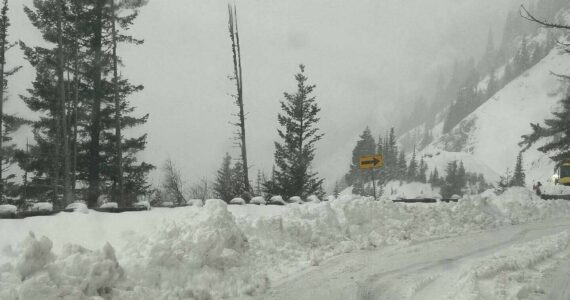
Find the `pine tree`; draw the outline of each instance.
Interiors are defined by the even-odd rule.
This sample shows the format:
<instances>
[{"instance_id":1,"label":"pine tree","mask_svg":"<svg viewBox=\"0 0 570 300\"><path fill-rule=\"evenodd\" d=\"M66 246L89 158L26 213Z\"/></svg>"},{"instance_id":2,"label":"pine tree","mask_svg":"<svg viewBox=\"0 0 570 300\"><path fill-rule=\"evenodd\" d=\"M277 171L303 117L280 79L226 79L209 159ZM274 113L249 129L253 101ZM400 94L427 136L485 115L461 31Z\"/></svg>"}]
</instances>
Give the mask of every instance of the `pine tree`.
<instances>
[{"instance_id":1,"label":"pine tree","mask_svg":"<svg viewBox=\"0 0 570 300\"><path fill-rule=\"evenodd\" d=\"M407 182L408 181L412 181L416 180L417 175L419 170L418 171L418 166L416 158L416 151L414 146L412 157L408 166L406 177Z\"/></svg>"},{"instance_id":2,"label":"pine tree","mask_svg":"<svg viewBox=\"0 0 570 300\"><path fill-rule=\"evenodd\" d=\"M372 155L376 153L376 145L373 137L369 128L367 126L361 135L354 148L352 154L352 159L349 172L346 176L347 184L351 185L357 181L365 181L366 178L359 166L360 157L367 155Z\"/></svg>"},{"instance_id":3,"label":"pine tree","mask_svg":"<svg viewBox=\"0 0 570 300\"><path fill-rule=\"evenodd\" d=\"M295 94L284 93L285 100L281 101L282 112L278 116L279 125L283 128L277 130L282 142L275 142L275 161L277 166L276 179L277 193L285 197L298 196L305 197L314 194L321 198L325 195L322 187L323 179L319 179L317 173L312 171L311 164L315 155L315 145L323 136L319 131L317 124L319 120L318 115L320 110L312 93L315 87L314 85L308 85L304 65L300 65L300 72L295 77L297 84L297 90Z\"/></svg>"},{"instance_id":4,"label":"pine tree","mask_svg":"<svg viewBox=\"0 0 570 300\"><path fill-rule=\"evenodd\" d=\"M242 160L237 160L231 170L231 188L232 198L237 197L241 198L248 202L251 200L250 192L244 182L244 166Z\"/></svg>"},{"instance_id":5,"label":"pine tree","mask_svg":"<svg viewBox=\"0 0 570 300\"><path fill-rule=\"evenodd\" d=\"M558 166L562 164L564 160L570 158L570 122L567 121L570 120L570 89L561 103L561 110L553 112L553 117L544 121L545 125L531 124L533 133L522 136L523 141L519 144L526 147L522 150L525 151L538 141L545 138L557 136L561 138L557 139L553 139L547 142L542 146L538 148L538 150L550 156L550 157Z\"/></svg>"},{"instance_id":6,"label":"pine tree","mask_svg":"<svg viewBox=\"0 0 570 300\"><path fill-rule=\"evenodd\" d=\"M171 159L167 159L163 167L164 173L163 189L168 198L172 200L173 204L177 206L180 206L186 203L186 201L182 191L183 191L183 185L180 173L174 164Z\"/></svg>"},{"instance_id":7,"label":"pine tree","mask_svg":"<svg viewBox=\"0 0 570 300\"><path fill-rule=\"evenodd\" d=\"M427 179L426 175L428 167L423 157L420 160L419 169L416 180L423 183L427 183Z\"/></svg>"},{"instance_id":8,"label":"pine tree","mask_svg":"<svg viewBox=\"0 0 570 300\"><path fill-rule=\"evenodd\" d=\"M386 176L386 181L398 179L399 170L398 157L398 150L396 138L395 134L395 130L392 126L387 136L384 140L385 145L384 146L384 168Z\"/></svg>"},{"instance_id":9,"label":"pine tree","mask_svg":"<svg viewBox=\"0 0 570 300\"><path fill-rule=\"evenodd\" d=\"M529 51L526 36L522 41L519 49L517 53L514 58L515 74L517 75L521 74L527 70L530 66L530 55Z\"/></svg>"},{"instance_id":10,"label":"pine tree","mask_svg":"<svg viewBox=\"0 0 570 300\"><path fill-rule=\"evenodd\" d=\"M143 89L142 85L133 85L124 77L109 75L115 68L114 64L122 65L122 60L113 49L118 43L128 43L139 44L143 42L125 34L133 24L144 1L128 1L112 2L99 0L94 3L84 0L67 1L59 0L35 1L33 8L25 7L25 11L34 26L40 30L48 43L58 44L61 37L63 47L54 48L32 47L20 43L26 58L36 70L36 79L27 95L22 97L31 110L42 113L43 119L33 124L37 144L31 146L30 155L50 153L47 157L31 156L37 162L28 164L37 178L30 183L39 195L46 194L46 183L52 186L54 200L58 199L60 179L69 176L74 181L78 180L86 183L88 206L95 206L100 193L107 193L116 201L121 200L119 189L122 180L124 197L121 206L128 206L141 194L148 193L147 174L154 166L136 160L137 152L146 148L146 135L135 137L125 137L120 133L123 129L136 127L145 123L149 115L133 116L134 109L127 100L130 95ZM62 86L51 75L62 69L57 64L58 50L62 48L65 52L65 71L67 75ZM55 92L57 86L72 87L65 90L65 103L61 104ZM52 7L60 7L55 3L63 3L60 16ZM60 35L57 29L57 20L62 20ZM75 182L70 184L74 191ZM72 144L65 147L66 142ZM117 26L112 26L113 20ZM123 172L118 167L119 162Z\"/></svg>"},{"instance_id":11,"label":"pine tree","mask_svg":"<svg viewBox=\"0 0 570 300\"><path fill-rule=\"evenodd\" d=\"M340 188L338 180L337 182L336 180L335 185L333 191L333 195L335 199L339 199L338 198L340 194Z\"/></svg>"},{"instance_id":12,"label":"pine tree","mask_svg":"<svg viewBox=\"0 0 570 300\"><path fill-rule=\"evenodd\" d=\"M448 198L454 195L463 195L463 191L466 187L467 181L466 171L464 167L463 162L458 163L457 161L453 161L448 163L446 170L446 175L441 187L441 193L444 198Z\"/></svg>"},{"instance_id":13,"label":"pine tree","mask_svg":"<svg viewBox=\"0 0 570 300\"><path fill-rule=\"evenodd\" d=\"M17 72L22 67L16 67L9 70L6 69L6 52L15 45L8 42L8 30L10 26L10 21L8 15L8 1L4 0L3 3L0 15L0 203L4 203L8 184L8 180L12 179L15 175L11 175L5 176L4 171L6 169L13 163L14 157L14 146L8 146L5 144L11 140L10 133L17 129L17 122L19 119L11 115L4 114L4 103L6 99L5 92L7 88L7 78Z\"/></svg>"},{"instance_id":14,"label":"pine tree","mask_svg":"<svg viewBox=\"0 0 570 300\"><path fill-rule=\"evenodd\" d=\"M430 176L430 178L429 182L432 186L437 187L441 187L442 183L439 174L437 167L436 169L435 167Z\"/></svg>"},{"instance_id":15,"label":"pine tree","mask_svg":"<svg viewBox=\"0 0 570 300\"><path fill-rule=\"evenodd\" d=\"M408 169L404 151L402 151L404 150L400 151L398 161L396 173L394 179L399 180L405 180L406 178L407 171Z\"/></svg>"},{"instance_id":16,"label":"pine tree","mask_svg":"<svg viewBox=\"0 0 570 300\"><path fill-rule=\"evenodd\" d=\"M231 157L228 152L225 154L221 167L217 172L216 182L215 180L213 188L216 197L225 201L228 202L234 197L233 190L233 180L231 164Z\"/></svg>"},{"instance_id":17,"label":"pine tree","mask_svg":"<svg viewBox=\"0 0 570 300\"><path fill-rule=\"evenodd\" d=\"M256 196L262 196L264 192L264 188L263 188L266 182L266 178L264 173L260 170L258 170L256 181L256 183L255 192Z\"/></svg>"},{"instance_id":18,"label":"pine tree","mask_svg":"<svg viewBox=\"0 0 570 300\"><path fill-rule=\"evenodd\" d=\"M509 185L512 186L524 187L525 185L525 173L523 167L522 157L522 153L519 153L517 157L513 175L512 180L511 180Z\"/></svg>"}]
</instances>

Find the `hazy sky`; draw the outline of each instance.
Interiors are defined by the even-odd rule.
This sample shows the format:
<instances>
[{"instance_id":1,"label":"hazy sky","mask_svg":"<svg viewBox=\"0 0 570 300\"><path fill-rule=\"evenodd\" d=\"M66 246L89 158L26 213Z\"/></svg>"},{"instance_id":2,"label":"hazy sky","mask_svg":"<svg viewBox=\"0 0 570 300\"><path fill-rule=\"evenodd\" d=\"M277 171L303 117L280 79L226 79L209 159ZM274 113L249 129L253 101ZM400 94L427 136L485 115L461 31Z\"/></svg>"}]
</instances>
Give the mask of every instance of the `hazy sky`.
<instances>
[{"instance_id":1,"label":"hazy sky","mask_svg":"<svg viewBox=\"0 0 570 300\"><path fill-rule=\"evenodd\" d=\"M295 86L294 76L300 63L305 64L309 81L317 86L315 94L321 107L321 129L326 135L318 145L318 151L314 166L327 181L328 188L346 171L357 136L369 124L375 134L385 130L397 120L395 113L407 110L397 103L428 79L430 75L456 57L472 55L478 57L484 49L489 29L493 28L496 38L501 34L508 9L516 2L511 0L378 0L344 1L308 0L242 0L237 3L242 52L245 108L247 112L247 138L252 181L259 168L269 173L272 165L279 103L284 91L294 92ZM188 184L196 182L202 177L213 179L226 151L237 159L239 152L232 144L234 114L238 111L229 95L235 90L228 78L232 71L231 47L227 25L227 1L185 0L150 0L133 27L132 34L145 40L144 46L120 48L126 67L122 71L133 83L145 84L145 91L130 98L140 113L150 113L149 123L140 131L149 132L149 145L141 158L160 166L168 156L176 163ZM41 43L39 34L29 23L22 11L22 4L30 4L32 0L12 0L10 13L12 20L11 39L21 39L32 45ZM33 69L24 61L24 70L15 76L9 86L11 98L7 109L27 115L18 97L33 79ZM14 50L9 57L19 59L22 54ZM154 173L153 181L158 184L159 174Z\"/></svg>"}]
</instances>

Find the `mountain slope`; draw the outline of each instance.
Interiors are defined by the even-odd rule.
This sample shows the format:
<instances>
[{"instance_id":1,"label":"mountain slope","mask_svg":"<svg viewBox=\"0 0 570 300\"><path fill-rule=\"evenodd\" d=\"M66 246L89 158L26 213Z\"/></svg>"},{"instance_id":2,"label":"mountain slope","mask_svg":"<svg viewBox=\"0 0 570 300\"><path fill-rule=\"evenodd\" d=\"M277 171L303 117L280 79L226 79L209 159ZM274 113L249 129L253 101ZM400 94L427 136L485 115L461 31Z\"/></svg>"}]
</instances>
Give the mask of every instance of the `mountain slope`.
<instances>
[{"instance_id":1,"label":"mountain slope","mask_svg":"<svg viewBox=\"0 0 570 300\"><path fill-rule=\"evenodd\" d=\"M570 56L560 49L556 47L552 52L536 65L525 72L506 86L480 107L468 116L449 133L437 139L419 154L426 156L426 160L430 168L437 167L441 172L447 162L459 158L465 161L467 171L483 173L491 181L497 180L497 174L504 174L507 168L513 169L517 153L521 150L518 144L521 140L521 135L530 133L530 123L543 123L544 119L549 118L566 91L567 84L551 73L564 74L570 73ZM541 145L537 145L524 153L524 161L527 172L527 185L535 181L546 181L553 171L554 164L543 154L538 152L536 148Z\"/></svg>"}]
</instances>

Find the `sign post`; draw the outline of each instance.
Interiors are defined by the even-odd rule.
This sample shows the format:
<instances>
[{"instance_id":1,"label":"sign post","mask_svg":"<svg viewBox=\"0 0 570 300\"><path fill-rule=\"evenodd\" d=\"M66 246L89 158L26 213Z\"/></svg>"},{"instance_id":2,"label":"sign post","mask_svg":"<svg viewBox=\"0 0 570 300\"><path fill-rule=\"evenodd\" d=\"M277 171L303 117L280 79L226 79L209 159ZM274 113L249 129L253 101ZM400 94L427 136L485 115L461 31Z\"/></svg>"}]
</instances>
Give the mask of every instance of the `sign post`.
<instances>
[{"instance_id":1,"label":"sign post","mask_svg":"<svg viewBox=\"0 0 570 300\"><path fill-rule=\"evenodd\" d=\"M361 156L359 160L359 168L362 170L370 170L372 179L374 199L377 200L376 191L376 186L374 172L375 169L379 169L383 167L384 165L383 160L383 156L381 155L364 155L366 156Z\"/></svg>"}]
</instances>

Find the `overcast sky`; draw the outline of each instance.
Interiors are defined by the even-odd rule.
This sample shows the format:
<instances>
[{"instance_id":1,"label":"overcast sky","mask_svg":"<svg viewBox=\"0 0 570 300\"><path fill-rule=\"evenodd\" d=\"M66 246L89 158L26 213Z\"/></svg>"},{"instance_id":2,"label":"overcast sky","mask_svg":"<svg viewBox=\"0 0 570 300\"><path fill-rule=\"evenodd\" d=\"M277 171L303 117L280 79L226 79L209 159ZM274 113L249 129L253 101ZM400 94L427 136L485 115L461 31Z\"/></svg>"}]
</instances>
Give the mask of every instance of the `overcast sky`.
<instances>
[{"instance_id":1,"label":"overcast sky","mask_svg":"<svg viewBox=\"0 0 570 300\"><path fill-rule=\"evenodd\" d=\"M320 127L326 135L319 145L314 167L326 179L328 189L346 172L356 138L368 124L376 135L398 121L396 112L402 113L408 108L398 104L443 66L457 57L480 56L485 46L490 27L499 39L506 15L516 0L366 0L354 1L298 0L242 0L237 3L242 52L245 108L247 112L247 138L252 181L259 168L269 173L272 165L279 103L285 91L293 92L295 88L294 76L300 63L305 64L309 81L317 86L315 94L322 109ZM149 123L140 131L149 132L149 145L142 158L160 167L168 156L173 159L188 184L196 182L202 177L213 179L226 151L237 159L239 153L232 140L234 129L231 124L237 110L230 95L234 87L228 78L232 71L231 47L227 25L227 1L185 0L150 0L133 27L132 33L146 42L141 46L120 48L126 66L122 71L133 83L142 83L146 90L130 98L140 113L150 113ZM12 19L11 40L20 39L31 45L41 43L40 36L22 13L22 3L31 4L32 0L12 0L10 14ZM33 69L24 61L24 70L12 78L9 86L11 98L7 109L28 116L17 95L23 93L33 78ZM22 53L14 50L9 57L18 60ZM154 183L159 182L159 172L152 175Z\"/></svg>"}]
</instances>

